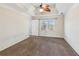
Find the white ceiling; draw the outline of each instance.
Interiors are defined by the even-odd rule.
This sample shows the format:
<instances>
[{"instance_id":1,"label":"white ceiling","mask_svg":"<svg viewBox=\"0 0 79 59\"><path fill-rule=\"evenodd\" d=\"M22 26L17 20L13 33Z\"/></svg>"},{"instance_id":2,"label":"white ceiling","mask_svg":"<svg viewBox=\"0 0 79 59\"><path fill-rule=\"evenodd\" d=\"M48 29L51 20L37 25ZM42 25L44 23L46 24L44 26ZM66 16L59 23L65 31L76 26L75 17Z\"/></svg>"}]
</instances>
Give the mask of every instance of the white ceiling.
<instances>
[{"instance_id":1,"label":"white ceiling","mask_svg":"<svg viewBox=\"0 0 79 59\"><path fill-rule=\"evenodd\" d=\"M0 4L0 6L6 7L4 6L6 6L10 9L12 9L18 11L22 13L26 13L25 14L27 13L31 15L33 15L34 14L33 9L34 11L35 7L39 7L40 3L3 3L5 4ZM64 13L65 14L66 14L73 4L71 3L57 3L56 6L57 10L59 10L59 11ZM56 3L53 3L49 4L49 5L53 6L51 5Z\"/></svg>"},{"instance_id":2,"label":"white ceiling","mask_svg":"<svg viewBox=\"0 0 79 59\"><path fill-rule=\"evenodd\" d=\"M73 3L59 3L57 4L56 5L56 6L59 11L64 13L65 15L71 7L72 7Z\"/></svg>"}]
</instances>

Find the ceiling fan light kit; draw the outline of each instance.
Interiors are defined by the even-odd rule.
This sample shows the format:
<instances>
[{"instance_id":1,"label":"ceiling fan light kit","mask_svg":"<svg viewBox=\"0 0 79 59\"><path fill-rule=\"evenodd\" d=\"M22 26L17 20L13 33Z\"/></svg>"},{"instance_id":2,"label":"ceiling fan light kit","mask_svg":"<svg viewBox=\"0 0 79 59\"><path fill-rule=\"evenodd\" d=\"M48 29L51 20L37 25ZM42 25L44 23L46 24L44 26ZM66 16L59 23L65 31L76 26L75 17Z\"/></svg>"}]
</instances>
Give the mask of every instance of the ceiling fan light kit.
<instances>
[{"instance_id":1,"label":"ceiling fan light kit","mask_svg":"<svg viewBox=\"0 0 79 59\"><path fill-rule=\"evenodd\" d=\"M41 4L40 7L40 12L45 12L43 11L50 12L49 5L47 4Z\"/></svg>"}]
</instances>

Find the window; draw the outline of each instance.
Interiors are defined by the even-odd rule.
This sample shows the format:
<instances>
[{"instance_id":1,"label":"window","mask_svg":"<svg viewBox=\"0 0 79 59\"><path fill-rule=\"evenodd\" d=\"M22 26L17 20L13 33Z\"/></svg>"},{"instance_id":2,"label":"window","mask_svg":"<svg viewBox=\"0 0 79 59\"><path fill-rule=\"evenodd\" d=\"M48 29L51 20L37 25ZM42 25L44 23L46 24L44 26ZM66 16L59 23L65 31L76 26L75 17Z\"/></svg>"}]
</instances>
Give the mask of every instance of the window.
<instances>
[{"instance_id":1,"label":"window","mask_svg":"<svg viewBox=\"0 0 79 59\"><path fill-rule=\"evenodd\" d=\"M41 30L53 30L54 27L56 22L56 19L46 18L48 19L42 20L41 21Z\"/></svg>"}]
</instances>

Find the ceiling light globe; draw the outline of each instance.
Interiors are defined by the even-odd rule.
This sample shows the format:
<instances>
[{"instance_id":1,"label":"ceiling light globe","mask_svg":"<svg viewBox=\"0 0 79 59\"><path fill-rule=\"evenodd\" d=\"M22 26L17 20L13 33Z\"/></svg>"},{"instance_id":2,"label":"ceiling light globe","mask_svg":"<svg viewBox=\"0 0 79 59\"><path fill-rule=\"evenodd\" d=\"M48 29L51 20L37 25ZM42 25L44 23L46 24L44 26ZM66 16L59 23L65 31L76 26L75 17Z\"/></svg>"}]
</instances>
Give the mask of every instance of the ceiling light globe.
<instances>
[{"instance_id":1,"label":"ceiling light globe","mask_svg":"<svg viewBox=\"0 0 79 59\"><path fill-rule=\"evenodd\" d=\"M40 12L43 12L43 9L40 9Z\"/></svg>"}]
</instances>

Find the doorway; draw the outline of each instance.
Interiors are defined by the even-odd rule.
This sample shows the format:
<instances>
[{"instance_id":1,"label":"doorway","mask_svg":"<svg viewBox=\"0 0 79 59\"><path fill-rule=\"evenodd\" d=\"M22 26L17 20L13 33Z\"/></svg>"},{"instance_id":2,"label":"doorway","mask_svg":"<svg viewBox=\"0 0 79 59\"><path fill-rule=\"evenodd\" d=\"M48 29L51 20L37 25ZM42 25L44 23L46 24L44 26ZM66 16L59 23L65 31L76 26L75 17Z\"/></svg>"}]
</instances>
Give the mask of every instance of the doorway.
<instances>
[{"instance_id":1,"label":"doorway","mask_svg":"<svg viewBox=\"0 0 79 59\"><path fill-rule=\"evenodd\" d=\"M64 36L64 19L62 15L58 15L54 16L43 16L39 18L38 19L36 15L35 17L37 18L33 20L32 21L32 35L37 36L41 36L54 37L58 37L63 38Z\"/></svg>"}]
</instances>

